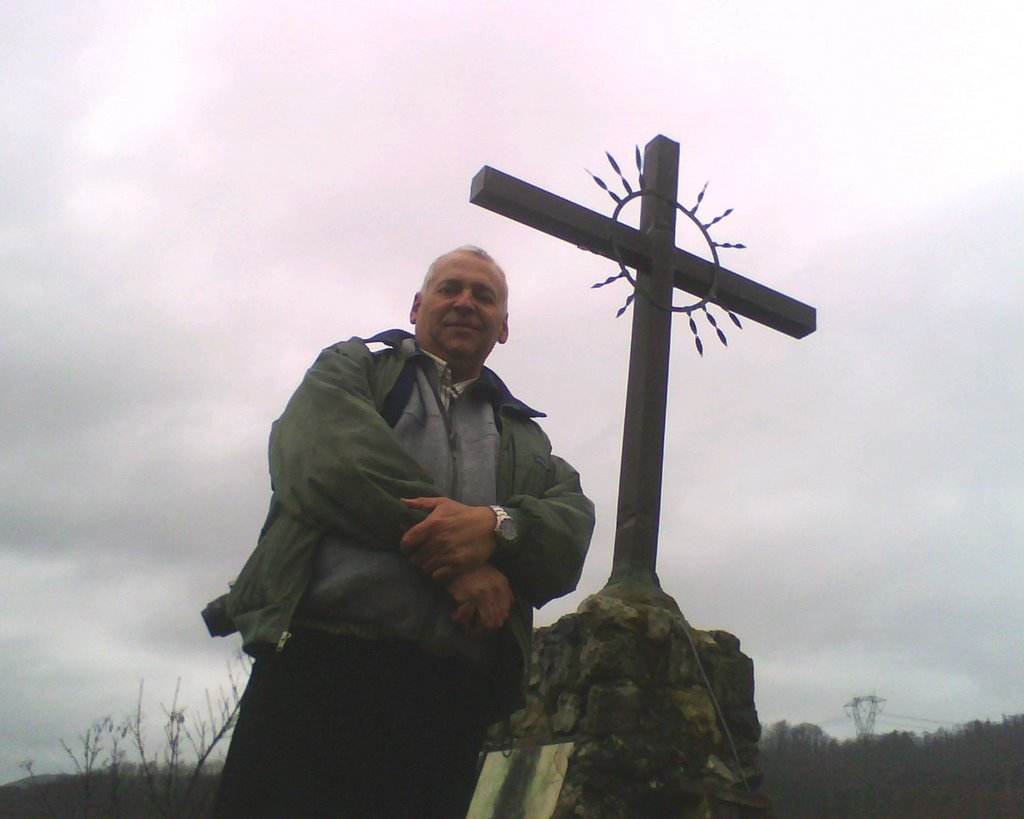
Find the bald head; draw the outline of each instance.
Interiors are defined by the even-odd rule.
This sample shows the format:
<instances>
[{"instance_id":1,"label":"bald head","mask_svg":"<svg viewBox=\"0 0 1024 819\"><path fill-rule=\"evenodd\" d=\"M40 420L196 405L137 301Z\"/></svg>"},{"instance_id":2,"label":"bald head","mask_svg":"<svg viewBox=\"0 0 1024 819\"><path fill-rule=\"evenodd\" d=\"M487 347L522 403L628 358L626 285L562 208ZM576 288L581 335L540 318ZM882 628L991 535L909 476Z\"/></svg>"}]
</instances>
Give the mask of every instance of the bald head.
<instances>
[{"instance_id":1,"label":"bald head","mask_svg":"<svg viewBox=\"0 0 1024 819\"><path fill-rule=\"evenodd\" d=\"M468 254L492 265L500 280L504 289L504 297L507 304L509 288L506 276L502 268L486 250L477 246L468 244L456 248L443 254L435 259L428 267L419 292L424 292L428 289L436 274L439 264L452 255L463 253Z\"/></svg>"}]
</instances>

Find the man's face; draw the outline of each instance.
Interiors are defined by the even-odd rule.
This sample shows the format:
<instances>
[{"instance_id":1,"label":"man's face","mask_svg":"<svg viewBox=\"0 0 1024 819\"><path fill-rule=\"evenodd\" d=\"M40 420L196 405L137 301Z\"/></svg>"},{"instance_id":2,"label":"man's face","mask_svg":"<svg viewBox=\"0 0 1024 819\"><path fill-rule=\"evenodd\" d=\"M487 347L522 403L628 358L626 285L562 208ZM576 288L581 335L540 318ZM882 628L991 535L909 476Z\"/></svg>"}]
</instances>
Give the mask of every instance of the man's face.
<instances>
[{"instance_id":1,"label":"man's face","mask_svg":"<svg viewBox=\"0 0 1024 819\"><path fill-rule=\"evenodd\" d=\"M428 286L414 297L410 318L415 327L415 337L421 347L446 361L451 369L454 380L461 381L478 376L484 362L496 343L505 343L508 337L507 292L504 279L493 264L471 253L455 252L443 258L436 264L433 277Z\"/></svg>"}]
</instances>

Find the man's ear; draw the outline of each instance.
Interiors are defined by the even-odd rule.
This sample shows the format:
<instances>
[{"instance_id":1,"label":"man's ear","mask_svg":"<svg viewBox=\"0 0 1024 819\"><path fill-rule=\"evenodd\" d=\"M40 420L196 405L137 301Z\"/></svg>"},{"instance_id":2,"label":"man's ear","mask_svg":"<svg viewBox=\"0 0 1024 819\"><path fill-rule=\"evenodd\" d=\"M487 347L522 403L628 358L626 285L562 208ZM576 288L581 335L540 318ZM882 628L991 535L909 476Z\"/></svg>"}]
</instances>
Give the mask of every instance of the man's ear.
<instances>
[{"instance_id":1,"label":"man's ear","mask_svg":"<svg viewBox=\"0 0 1024 819\"><path fill-rule=\"evenodd\" d=\"M504 344L508 341L509 333L508 314L506 313L503 322L502 329L497 339L498 343Z\"/></svg>"},{"instance_id":2,"label":"man's ear","mask_svg":"<svg viewBox=\"0 0 1024 819\"><path fill-rule=\"evenodd\" d=\"M415 325L419 308L421 301L421 295L418 291L414 296L414 297L410 312L410 317L409 319L411 324Z\"/></svg>"}]
</instances>

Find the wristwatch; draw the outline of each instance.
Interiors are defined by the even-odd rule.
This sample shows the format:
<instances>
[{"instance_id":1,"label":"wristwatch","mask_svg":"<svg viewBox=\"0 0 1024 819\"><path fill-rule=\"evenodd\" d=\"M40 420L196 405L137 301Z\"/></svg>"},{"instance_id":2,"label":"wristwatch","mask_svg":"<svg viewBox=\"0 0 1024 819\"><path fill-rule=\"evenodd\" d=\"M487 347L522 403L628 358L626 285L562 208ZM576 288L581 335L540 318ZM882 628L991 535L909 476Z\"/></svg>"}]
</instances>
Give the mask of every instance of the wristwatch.
<instances>
[{"instance_id":1,"label":"wristwatch","mask_svg":"<svg viewBox=\"0 0 1024 819\"><path fill-rule=\"evenodd\" d=\"M503 507L496 505L490 507L496 516L496 524L494 530L496 537L503 542L507 544L511 544L515 542L518 532L518 528L516 522Z\"/></svg>"}]
</instances>

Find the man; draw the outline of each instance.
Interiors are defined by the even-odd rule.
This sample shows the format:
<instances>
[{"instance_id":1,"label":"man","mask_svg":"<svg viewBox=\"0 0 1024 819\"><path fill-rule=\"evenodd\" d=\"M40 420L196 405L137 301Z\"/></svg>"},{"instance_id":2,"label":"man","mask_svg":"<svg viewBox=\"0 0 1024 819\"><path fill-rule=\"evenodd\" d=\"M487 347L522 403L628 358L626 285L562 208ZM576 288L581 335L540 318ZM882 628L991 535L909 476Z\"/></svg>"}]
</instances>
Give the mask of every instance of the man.
<instances>
[{"instance_id":1,"label":"man","mask_svg":"<svg viewBox=\"0 0 1024 819\"><path fill-rule=\"evenodd\" d=\"M495 344L508 341L507 284L501 268L480 248L463 247L435 259L411 307L415 336L396 330L324 349L272 429L269 448L273 498L259 542L228 596L228 612L255 661L223 774L216 815L223 817L464 817L475 783L477 758L486 726L520 705L523 676L529 663L533 608L572 590L578 581L594 524L592 503L583 495L576 472L556 455L534 418L541 415L518 400L484 364ZM383 351L371 352L368 343L383 343Z\"/></svg>"}]
</instances>

